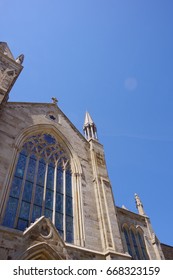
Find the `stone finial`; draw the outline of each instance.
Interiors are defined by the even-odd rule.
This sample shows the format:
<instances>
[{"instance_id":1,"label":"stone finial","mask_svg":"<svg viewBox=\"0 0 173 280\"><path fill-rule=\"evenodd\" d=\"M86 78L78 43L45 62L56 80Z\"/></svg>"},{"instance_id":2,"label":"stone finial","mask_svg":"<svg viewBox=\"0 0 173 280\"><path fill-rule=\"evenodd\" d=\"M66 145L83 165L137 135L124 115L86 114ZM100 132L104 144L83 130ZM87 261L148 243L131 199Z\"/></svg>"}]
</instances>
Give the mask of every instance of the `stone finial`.
<instances>
[{"instance_id":1,"label":"stone finial","mask_svg":"<svg viewBox=\"0 0 173 280\"><path fill-rule=\"evenodd\" d=\"M144 210L143 205L138 195L135 193L136 208L137 208L139 214L142 215L146 215Z\"/></svg>"},{"instance_id":2,"label":"stone finial","mask_svg":"<svg viewBox=\"0 0 173 280\"><path fill-rule=\"evenodd\" d=\"M56 97L52 97L52 103L56 105L57 105L58 101Z\"/></svg>"},{"instance_id":3,"label":"stone finial","mask_svg":"<svg viewBox=\"0 0 173 280\"><path fill-rule=\"evenodd\" d=\"M22 64L24 60L24 55L22 54L18 56L16 60L17 63L22 65Z\"/></svg>"},{"instance_id":4,"label":"stone finial","mask_svg":"<svg viewBox=\"0 0 173 280\"><path fill-rule=\"evenodd\" d=\"M97 134L97 130L96 126L91 117L89 113L87 112L86 112L84 124L83 129L85 134L85 138L88 140L93 139L98 140Z\"/></svg>"}]
</instances>

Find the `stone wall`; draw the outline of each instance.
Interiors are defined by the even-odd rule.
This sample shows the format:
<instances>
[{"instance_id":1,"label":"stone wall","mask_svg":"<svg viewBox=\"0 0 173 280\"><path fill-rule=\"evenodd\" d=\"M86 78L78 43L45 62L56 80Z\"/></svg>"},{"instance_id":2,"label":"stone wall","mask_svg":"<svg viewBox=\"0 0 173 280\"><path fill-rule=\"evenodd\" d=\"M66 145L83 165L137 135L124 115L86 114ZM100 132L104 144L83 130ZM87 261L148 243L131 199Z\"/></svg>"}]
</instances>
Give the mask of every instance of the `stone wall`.
<instances>
[{"instance_id":1,"label":"stone wall","mask_svg":"<svg viewBox=\"0 0 173 280\"><path fill-rule=\"evenodd\" d=\"M161 247L166 260L173 260L173 246L171 246L164 244L161 243Z\"/></svg>"}]
</instances>

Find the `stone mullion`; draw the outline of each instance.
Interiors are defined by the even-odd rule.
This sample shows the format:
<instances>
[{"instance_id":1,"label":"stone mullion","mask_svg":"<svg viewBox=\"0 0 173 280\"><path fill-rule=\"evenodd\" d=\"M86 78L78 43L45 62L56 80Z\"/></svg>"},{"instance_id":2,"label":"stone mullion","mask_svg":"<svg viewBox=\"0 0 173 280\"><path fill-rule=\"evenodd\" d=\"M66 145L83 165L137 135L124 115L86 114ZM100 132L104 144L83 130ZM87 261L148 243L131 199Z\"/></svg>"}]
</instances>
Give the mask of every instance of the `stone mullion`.
<instances>
[{"instance_id":1,"label":"stone mullion","mask_svg":"<svg viewBox=\"0 0 173 280\"><path fill-rule=\"evenodd\" d=\"M21 190L19 198L18 205L17 209L16 214L14 225L14 229L15 228L17 227L17 223L20 211L21 205L23 194L25 182L27 173L27 171L29 163L30 155L27 157L25 168L24 174L22 182Z\"/></svg>"},{"instance_id":2,"label":"stone mullion","mask_svg":"<svg viewBox=\"0 0 173 280\"><path fill-rule=\"evenodd\" d=\"M54 175L54 188L53 203L53 209L52 220L53 224L55 224L55 220L56 210L56 193L57 179L57 163L55 164Z\"/></svg>"},{"instance_id":3,"label":"stone mullion","mask_svg":"<svg viewBox=\"0 0 173 280\"><path fill-rule=\"evenodd\" d=\"M33 183L33 187L31 200L30 207L29 220L29 224L31 223L33 208L34 200L36 189L37 178L39 163L39 159L37 158L36 166L35 171L34 179Z\"/></svg>"},{"instance_id":4,"label":"stone mullion","mask_svg":"<svg viewBox=\"0 0 173 280\"><path fill-rule=\"evenodd\" d=\"M64 237L65 242L66 240L66 169L64 166L63 171L63 195L64 193L63 201L64 199L63 204L63 221Z\"/></svg>"},{"instance_id":5,"label":"stone mullion","mask_svg":"<svg viewBox=\"0 0 173 280\"><path fill-rule=\"evenodd\" d=\"M43 199L42 204L42 217L44 214L45 206L46 192L47 179L48 167L48 161L46 164L45 176L44 185Z\"/></svg>"}]
</instances>

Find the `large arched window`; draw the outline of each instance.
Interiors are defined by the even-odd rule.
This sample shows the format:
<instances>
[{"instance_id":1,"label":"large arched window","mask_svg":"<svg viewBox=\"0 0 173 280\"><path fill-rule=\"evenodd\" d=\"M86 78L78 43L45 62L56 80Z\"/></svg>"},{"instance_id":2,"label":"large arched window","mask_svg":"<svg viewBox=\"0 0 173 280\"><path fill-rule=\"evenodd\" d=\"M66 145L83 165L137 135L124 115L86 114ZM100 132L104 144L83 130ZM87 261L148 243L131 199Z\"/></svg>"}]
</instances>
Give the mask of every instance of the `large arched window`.
<instances>
[{"instance_id":1,"label":"large arched window","mask_svg":"<svg viewBox=\"0 0 173 280\"><path fill-rule=\"evenodd\" d=\"M71 170L70 159L65 150L57 140L50 134L41 133L36 135L29 137L22 147L19 154L15 170L12 181L9 195L3 219L3 225L9 227L18 229L22 231L38 218L43 215L51 220L55 225L55 226L64 240L71 243L73 242L73 211L72 188Z\"/></svg>"}]
</instances>

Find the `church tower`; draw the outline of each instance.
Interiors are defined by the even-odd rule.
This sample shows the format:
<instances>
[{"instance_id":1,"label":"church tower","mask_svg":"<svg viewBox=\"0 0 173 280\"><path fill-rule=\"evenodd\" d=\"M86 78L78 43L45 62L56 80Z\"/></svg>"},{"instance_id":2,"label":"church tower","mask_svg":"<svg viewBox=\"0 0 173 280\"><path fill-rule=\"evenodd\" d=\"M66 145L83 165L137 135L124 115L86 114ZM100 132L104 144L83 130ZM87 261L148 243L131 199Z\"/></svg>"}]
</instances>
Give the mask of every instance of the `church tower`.
<instances>
[{"instance_id":1,"label":"church tower","mask_svg":"<svg viewBox=\"0 0 173 280\"><path fill-rule=\"evenodd\" d=\"M8 95L11 89L19 75L23 68L22 65L24 58L24 57L25 56L21 55L15 60L6 42L0 42L0 105L8 101Z\"/></svg>"},{"instance_id":2,"label":"church tower","mask_svg":"<svg viewBox=\"0 0 173 280\"><path fill-rule=\"evenodd\" d=\"M97 208L99 220L101 237L102 242L103 250L107 252L107 259L113 259L123 253L123 247L120 233L116 213L116 209L112 192L112 189L107 170L105 158L103 145L99 143L97 135L97 130L96 126L89 113L86 112L85 120L83 128L85 136L90 145L90 151L92 166L94 187L95 191ZM129 258L125 254L123 258Z\"/></svg>"}]
</instances>

